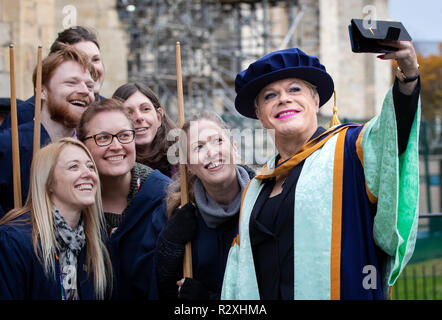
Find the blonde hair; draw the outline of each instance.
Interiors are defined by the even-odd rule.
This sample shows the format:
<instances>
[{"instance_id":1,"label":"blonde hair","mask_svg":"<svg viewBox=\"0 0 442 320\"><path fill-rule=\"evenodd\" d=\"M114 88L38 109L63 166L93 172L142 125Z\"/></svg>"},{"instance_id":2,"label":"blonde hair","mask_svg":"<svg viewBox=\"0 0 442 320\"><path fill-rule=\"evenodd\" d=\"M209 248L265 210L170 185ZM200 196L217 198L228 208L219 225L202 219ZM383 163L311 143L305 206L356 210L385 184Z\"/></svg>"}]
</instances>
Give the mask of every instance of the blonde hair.
<instances>
[{"instance_id":1,"label":"blonde hair","mask_svg":"<svg viewBox=\"0 0 442 320\"><path fill-rule=\"evenodd\" d=\"M70 138L63 138L58 141L50 144L39 150L32 160L29 193L25 204L22 208L10 210L0 221L0 225L16 219L28 212L32 213L29 220L32 226L32 239L35 254L41 263L47 276L55 276L56 242L54 231L53 203L50 199L50 187L53 181L53 172L61 151L67 146L73 145L81 148L95 165L93 158L85 145L80 141ZM85 208L82 212L86 242L86 260L88 277L92 273L94 277L94 286L97 299L103 299L110 293L112 286L112 268L108 252L101 238L104 228L104 223L99 178L95 198L95 203Z\"/></svg>"},{"instance_id":2,"label":"blonde hair","mask_svg":"<svg viewBox=\"0 0 442 320\"><path fill-rule=\"evenodd\" d=\"M182 131L185 135L186 139L183 139L181 135L179 141L181 151L182 150L188 150L187 146L189 134L190 127L192 122L200 121L204 120L211 121L222 129L229 135L230 140L231 144L233 142L233 138L230 134L230 128L222 118L217 114L213 112L208 111L204 111L195 115L184 123L182 127ZM173 210L179 206L181 201L180 186L180 181L179 176L177 173L173 178L172 182L168 188L168 192L166 201L167 211L169 218L172 214ZM194 184L196 180L197 176L190 172L186 163L186 177L188 193L188 197L190 202L195 202L194 189Z\"/></svg>"}]
</instances>

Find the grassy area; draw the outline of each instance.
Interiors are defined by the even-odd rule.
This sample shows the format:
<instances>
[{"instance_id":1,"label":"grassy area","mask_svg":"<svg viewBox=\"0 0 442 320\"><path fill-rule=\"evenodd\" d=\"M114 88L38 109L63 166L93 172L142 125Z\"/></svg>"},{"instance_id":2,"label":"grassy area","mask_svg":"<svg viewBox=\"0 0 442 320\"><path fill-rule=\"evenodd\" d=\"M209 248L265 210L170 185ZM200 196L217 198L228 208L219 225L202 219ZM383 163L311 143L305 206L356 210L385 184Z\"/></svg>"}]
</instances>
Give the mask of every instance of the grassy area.
<instances>
[{"instance_id":1,"label":"grassy area","mask_svg":"<svg viewBox=\"0 0 442 320\"><path fill-rule=\"evenodd\" d=\"M438 258L414 264L411 264L406 267L393 288L392 297L393 300L442 300L442 258Z\"/></svg>"}]
</instances>

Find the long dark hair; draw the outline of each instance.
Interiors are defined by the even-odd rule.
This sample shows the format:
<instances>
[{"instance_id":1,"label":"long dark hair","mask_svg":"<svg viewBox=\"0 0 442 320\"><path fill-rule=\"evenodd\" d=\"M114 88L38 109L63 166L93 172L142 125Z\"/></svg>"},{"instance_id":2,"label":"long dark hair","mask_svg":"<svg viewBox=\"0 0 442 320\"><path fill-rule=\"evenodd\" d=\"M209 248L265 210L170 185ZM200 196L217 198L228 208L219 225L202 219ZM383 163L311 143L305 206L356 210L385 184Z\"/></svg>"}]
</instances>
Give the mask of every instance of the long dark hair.
<instances>
[{"instance_id":1,"label":"long dark hair","mask_svg":"<svg viewBox=\"0 0 442 320\"><path fill-rule=\"evenodd\" d=\"M114 92L112 98L117 99L123 102L127 100L131 95L138 91L148 98L152 103L157 113L160 107L163 111L161 118L161 124L149 148L137 148L136 153L136 161L149 166L154 169L158 169L168 176L171 176L171 166L167 159L167 149L175 142L166 140L168 132L177 126L175 124L171 119L161 105L155 94L150 88L143 84L138 82L133 83L128 83L121 86Z\"/></svg>"},{"instance_id":2,"label":"long dark hair","mask_svg":"<svg viewBox=\"0 0 442 320\"><path fill-rule=\"evenodd\" d=\"M51 44L50 53L53 53L60 50L60 43L68 44L72 45L79 42L88 41L93 42L100 50L100 48L96 34L90 30L84 27L80 26L75 26L64 30L60 32L52 45Z\"/></svg>"}]
</instances>

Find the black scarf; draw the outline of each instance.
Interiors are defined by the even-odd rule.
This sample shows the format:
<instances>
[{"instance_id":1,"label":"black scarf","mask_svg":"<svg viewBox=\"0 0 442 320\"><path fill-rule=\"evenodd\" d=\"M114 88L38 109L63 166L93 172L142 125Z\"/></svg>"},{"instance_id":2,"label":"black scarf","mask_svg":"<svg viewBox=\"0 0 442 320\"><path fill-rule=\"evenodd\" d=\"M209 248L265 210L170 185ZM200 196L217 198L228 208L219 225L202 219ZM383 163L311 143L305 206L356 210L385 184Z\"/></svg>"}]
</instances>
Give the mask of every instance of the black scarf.
<instances>
[{"instance_id":1,"label":"black scarf","mask_svg":"<svg viewBox=\"0 0 442 320\"><path fill-rule=\"evenodd\" d=\"M77 287L77 258L85 244L85 236L82 218L77 226L74 230L68 225L54 204L54 210L55 224L54 229L56 241L57 254L60 266L60 270L62 278L62 282L64 294L63 299L70 300L77 300L79 299Z\"/></svg>"}]
</instances>

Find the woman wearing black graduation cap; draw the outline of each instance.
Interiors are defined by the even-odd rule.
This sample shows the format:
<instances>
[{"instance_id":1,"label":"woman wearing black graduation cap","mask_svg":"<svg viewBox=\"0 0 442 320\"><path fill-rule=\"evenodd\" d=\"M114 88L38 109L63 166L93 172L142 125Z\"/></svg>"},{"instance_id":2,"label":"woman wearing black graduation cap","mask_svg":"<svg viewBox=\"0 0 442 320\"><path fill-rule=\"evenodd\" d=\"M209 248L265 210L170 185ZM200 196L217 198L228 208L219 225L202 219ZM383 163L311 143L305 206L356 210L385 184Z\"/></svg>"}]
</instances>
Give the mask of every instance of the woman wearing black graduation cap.
<instances>
[{"instance_id":1,"label":"woman wearing black graduation cap","mask_svg":"<svg viewBox=\"0 0 442 320\"><path fill-rule=\"evenodd\" d=\"M256 61L238 75L235 81L237 96L235 102L236 109L246 117L259 119L265 128L274 131L278 154L268 162L246 188L241 208L239 231L230 251L223 283L222 299L387 299L391 288L413 253L417 230L418 208L418 138L420 111L419 100L420 82L416 54L410 41L394 41L385 44L397 47L399 51L379 56L382 59L396 59L400 69L393 86L386 95L381 113L364 125L348 123L335 125L327 130L317 125L318 109L329 100L334 90L333 80L319 60L297 49L286 49L271 53Z\"/></svg>"}]
</instances>

